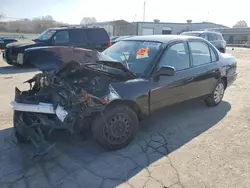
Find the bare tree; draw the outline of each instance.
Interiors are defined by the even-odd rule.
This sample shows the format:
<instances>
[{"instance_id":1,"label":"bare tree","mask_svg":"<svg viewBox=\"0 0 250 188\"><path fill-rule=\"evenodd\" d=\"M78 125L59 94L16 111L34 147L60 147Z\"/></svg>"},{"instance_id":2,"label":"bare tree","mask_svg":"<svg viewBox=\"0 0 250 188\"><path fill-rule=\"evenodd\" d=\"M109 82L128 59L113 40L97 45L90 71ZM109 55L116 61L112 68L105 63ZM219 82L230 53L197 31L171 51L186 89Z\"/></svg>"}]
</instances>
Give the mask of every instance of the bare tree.
<instances>
[{"instance_id":1,"label":"bare tree","mask_svg":"<svg viewBox=\"0 0 250 188\"><path fill-rule=\"evenodd\" d=\"M95 17L85 17L81 20L80 24L90 24L98 22L97 21Z\"/></svg>"},{"instance_id":2,"label":"bare tree","mask_svg":"<svg viewBox=\"0 0 250 188\"><path fill-rule=\"evenodd\" d=\"M0 21L4 18L4 14L2 13L0 13Z\"/></svg>"},{"instance_id":3,"label":"bare tree","mask_svg":"<svg viewBox=\"0 0 250 188\"><path fill-rule=\"evenodd\" d=\"M236 28L243 27L248 27L248 25L246 21L244 20L240 20L232 27Z\"/></svg>"},{"instance_id":4,"label":"bare tree","mask_svg":"<svg viewBox=\"0 0 250 188\"><path fill-rule=\"evenodd\" d=\"M12 32L31 33L40 33L46 29L54 27L57 27L61 25L68 25L66 24L60 23L54 20L52 16L48 15L47 16L39 17L32 19L33 20L27 19L22 19L14 21L4 22L6 23L2 26L5 28L0 28L0 30L3 30L8 32Z\"/></svg>"}]
</instances>

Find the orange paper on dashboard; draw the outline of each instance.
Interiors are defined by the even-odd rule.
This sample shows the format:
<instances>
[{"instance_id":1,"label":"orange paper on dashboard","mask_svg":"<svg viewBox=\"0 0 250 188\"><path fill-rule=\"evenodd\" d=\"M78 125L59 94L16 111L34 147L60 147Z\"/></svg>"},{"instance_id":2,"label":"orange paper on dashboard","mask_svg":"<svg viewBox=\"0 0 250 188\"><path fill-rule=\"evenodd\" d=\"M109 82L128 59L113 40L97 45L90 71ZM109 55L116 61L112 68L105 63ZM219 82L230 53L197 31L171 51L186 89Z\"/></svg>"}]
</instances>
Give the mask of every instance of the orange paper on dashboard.
<instances>
[{"instance_id":1,"label":"orange paper on dashboard","mask_svg":"<svg viewBox=\"0 0 250 188\"><path fill-rule=\"evenodd\" d=\"M140 48L137 52L136 54L142 56L146 55L148 53L149 49L150 48Z\"/></svg>"}]
</instances>

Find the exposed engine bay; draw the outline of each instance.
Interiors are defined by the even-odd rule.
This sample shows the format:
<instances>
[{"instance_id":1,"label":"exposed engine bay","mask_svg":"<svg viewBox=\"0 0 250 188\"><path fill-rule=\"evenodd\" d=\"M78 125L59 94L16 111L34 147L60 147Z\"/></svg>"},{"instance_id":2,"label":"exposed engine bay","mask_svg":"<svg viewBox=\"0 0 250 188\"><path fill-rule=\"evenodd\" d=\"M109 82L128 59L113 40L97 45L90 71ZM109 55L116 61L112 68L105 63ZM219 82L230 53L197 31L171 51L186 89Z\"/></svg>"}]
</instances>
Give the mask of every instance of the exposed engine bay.
<instances>
[{"instance_id":1,"label":"exposed engine bay","mask_svg":"<svg viewBox=\"0 0 250 188\"><path fill-rule=\"evenodd\" d=\"M58 130L64 130L68 131L72 134L85 126L88 126L96 115L100 115L110 101L120 98L119 96L109 83L113 77L89 67L73 60L72 62L68 63L62 68L52 72L45 72L37 74L32 78L24 82L30 84L30 89L26 91L20 91L17 87L15 90L15 100L11 102L14 112L14 128L16 136L19 142L30 142L35 148L35 155L44 155L54 146L48 142L47 139L52 132Z\"/></svg>"}]
</instances>

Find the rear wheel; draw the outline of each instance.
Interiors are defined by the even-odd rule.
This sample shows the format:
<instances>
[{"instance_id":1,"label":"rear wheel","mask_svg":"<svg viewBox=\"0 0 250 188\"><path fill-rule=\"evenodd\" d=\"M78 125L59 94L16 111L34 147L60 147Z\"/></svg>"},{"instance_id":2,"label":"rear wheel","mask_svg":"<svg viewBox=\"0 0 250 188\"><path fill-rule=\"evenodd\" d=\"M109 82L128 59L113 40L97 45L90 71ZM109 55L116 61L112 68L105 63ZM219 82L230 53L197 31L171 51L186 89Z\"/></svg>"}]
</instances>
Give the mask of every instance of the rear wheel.
<instances>
[{"instance_id":1,"label":"rear wheel","mask_svg":"<svg viewBox=\"0 0 250 188\"><path fill-rule=\"evenodd\" d=\"M111 150L119 149L127 146L134 138L137 132L138 128L138 119L136 114L133 110L128 107L123 105L118 105L120 106L115 106L108 108L104 111L102 115L96 117L96 118L93 123L92 128L92 133L94 138L100 145L106 149Z\"/></svg>"},{"instance_id":2,"label":"rear wheel","mask_svg":"<svg viewBox=\"0 0 250 188\"><path fill-rule=\"evenodd\" d=\"M224 48L220 48L219 50L221 53L225 53L226 50Z\"/></svg>"},{"instance_id":3,"label":"rear wheel","mask_svg":"<svg viewBox=\"0 0 250 188\"><path fill-rule=\"evenodd\" d=\"M223 80L221 78L217 83L214 90L213 91L205 100L206 105L210 107L215 106L217 106L222 100L224 95L225 89L225 84Z\"/></svg>"}]
</instances>

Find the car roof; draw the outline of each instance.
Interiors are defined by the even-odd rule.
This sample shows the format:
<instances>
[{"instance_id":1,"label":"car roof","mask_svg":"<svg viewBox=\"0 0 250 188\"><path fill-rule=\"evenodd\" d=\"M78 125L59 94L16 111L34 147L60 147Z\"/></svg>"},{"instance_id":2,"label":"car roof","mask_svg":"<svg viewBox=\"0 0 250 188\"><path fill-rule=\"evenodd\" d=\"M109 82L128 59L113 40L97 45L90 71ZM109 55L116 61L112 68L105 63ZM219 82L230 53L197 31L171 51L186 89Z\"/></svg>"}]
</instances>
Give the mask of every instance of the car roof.
<instances>
[{"instance_id":1,"label":"car roof","mask_svg":"<svg viewBox=\"0 0 250 188\"><path fill-rule=\"evenodd\" d=\"M175 40L179 40L196 39L201 39L198 37L193 36L177 35L146 35L142 36L138 36L130 37L122 40L125 41L133 40L142 41L150 41L154 42L169 43L171 41Z\"/></svg>"},{"instance_id":2,"label":"car roof","mask_svg":"<svg viewBox=\"0 0 250 188\"><path fill-rule=\"evenodd\" d=\"M206 31L203 30L201 31L187 31L182 33L200 33L200 34L204 33L208 33L221 34L221 33L214 31L210 31L204 30Z\"/></svg>"},{"instance_id":3,"label":"car roof","mask_svg":"<svg viewBox=\"0 0 250 188\"><path fill-rule=\"evenodd\" d=\"M105 28L93 27L70 27L64 26L66 27L58 27L50 28L48 29L55 30L73 30L78 29L82 30L89 29L98 29L102 30Z\"/></svg>"}]
</instances>

